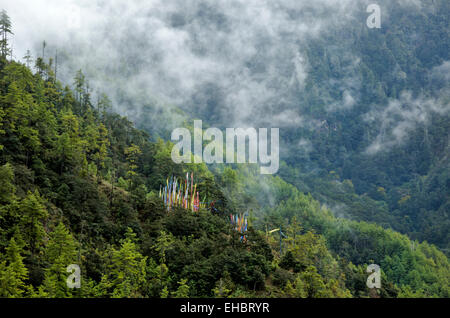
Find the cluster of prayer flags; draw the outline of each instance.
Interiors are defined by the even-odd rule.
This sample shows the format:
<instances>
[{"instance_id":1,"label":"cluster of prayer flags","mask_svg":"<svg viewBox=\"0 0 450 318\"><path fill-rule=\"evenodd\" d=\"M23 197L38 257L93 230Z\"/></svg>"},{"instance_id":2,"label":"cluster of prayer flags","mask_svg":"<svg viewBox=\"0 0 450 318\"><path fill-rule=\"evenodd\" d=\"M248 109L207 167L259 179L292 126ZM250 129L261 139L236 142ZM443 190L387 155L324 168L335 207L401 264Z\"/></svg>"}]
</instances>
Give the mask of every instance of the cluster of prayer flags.
<instances>
[{"instance_id":1,"label":"cluster of prayer flags","mask_svg":"<svg viewBox=\"0 0 450 318\"><path fill-rule=\"evenodd\" d=\"M230 214L230 220L232 225L234 226L235 230L242 234L246 232L248 227L248 222L246 214L236 215ZM246 236L244 235L241 236L241 241L245 242L246 240Z\"/></svg>"},{"instance_id":2,"label":"cluster of prayer flags","mask_svg":"<svg viewBox=\"0 0 450 318\"><path fill-rule=\"evenodd\" d=\"M161 186L160 187L159 197L163 200L164 204L169 212L174 207L179 207L190 210L197 213L202 208L206 208L207 205L206 200L206 196L201 202L199 198L199 193L197 190L197 184L194 183L194 173L188 174L187 172L185 181L176 177L167 178L165 187ZM245 242L247 236L243 234L247 231L248 226L247 213L239 215L230 214L230 220L236 231L242 234L241 241ZM214 208L215 200L210 205L211 211L215 210L217 213L217 209Z\"/></svg>"},{"instance_id":3,"label":"cluster of prayer flags","mask_svg":"<svg viewBox=\"0 0 450 318\"><path fill-rule=\"evenodd\" d=\"M161 185L159 195L163 200L166 207L169 212L172 207L181 207L190 210L194 212L198 212L200 208L205 208L206 204L200 201L199 197L199 193L197 190L197 184L194 184L194 173L189 174L188 172L184 181L176 177L172 177L167 179L164 188Z\"/></svg>"}]
</instances>

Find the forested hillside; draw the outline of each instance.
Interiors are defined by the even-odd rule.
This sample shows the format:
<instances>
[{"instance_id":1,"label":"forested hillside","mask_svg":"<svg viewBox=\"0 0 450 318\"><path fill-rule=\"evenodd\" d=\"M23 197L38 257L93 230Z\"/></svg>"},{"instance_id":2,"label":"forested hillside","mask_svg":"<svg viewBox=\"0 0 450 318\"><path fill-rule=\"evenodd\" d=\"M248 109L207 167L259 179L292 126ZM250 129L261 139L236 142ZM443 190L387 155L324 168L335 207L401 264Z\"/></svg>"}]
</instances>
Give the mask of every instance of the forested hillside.
<instances>
[{"instance_id":1,"label":"forested hillside","mask_svg":"<svg viewBox=\"0 0 450 318\"><path fill-rule=\"evenodd\" d=\"M381 29L369 29L357 23L349 23L337 30L330 30L327 35L310 42L307 49L307 60L315 70L307 80L305 90L292 93L300 100L296 106L303 113L307 113L321 124L312 129L294 128L285 133L288 144L302 138L311 141L307 153L299 147L287 160L289 168L284 171L283 176L304 191L312 192L314 197L329 206L337 215L357 220L371 221L407 234L416 239L432 242L448 253L450 238L449 200L450 196L449 179L450 84L449 80L450 40L449 27L450 5L449 1L419 1L415 3L404 1L382 1L384 13ZM358 15L363 20L365 5L363 1Z\"/></svg>"},{"instance_id":2,"label":"forested hillside","mask_svg":"<svg viewBox=\"0 0 450 318\"><path fill-rule=\"evenodd\" d=\"M92 101L86 79L81 71L74 75L74 91L56 80L51 60L35 59L33 71L25 64L12 60L4 50L0 60L0 291L0 297L315 297L449 297L450 266L447 257L433 245L410 240L407 236L374 224L337 218L309 194L301 192L278 176L260 176L256 166L244 165L208 167L203 164L173 164L170 153L173 145L160 139L152 143L147 132L136 129L128 119L112 112L112 106L107 96ZM214 203L196 212L176 207L168 211L159 195L161 188L172 175L183 179L187 172L194 174L201 198ZM382 288L377 291L366 287L366 266L372 263L380 264L382 272ZM229 215L249 211L249 225L244 241L229 220ZM81 289L68 289L66 266L77 263L81 268ZM280 242L277 233L271 235L267 230L281 228L286 237Z\"/></svg>"},{"instance_id":3,"label":"forested hillside","mask_svg":"<svg viewBox=\"0 0 450 318\"><path fill-rule=\"evenodd\" d=\"M435 245L449 257L449 196L449 140L450 4L449 0L342 0L214 1L194 0L181 4L176 0L154 0L145 5L137 0L130 0L127 5L94 0L80 6L82 22L78 29L67 28L59 15L51 15L37 3L31 7L40 14L29 13L30 19L56 21L57 27L33 27L40 24L35 22L20 36L29 42L17 46L31 50L34 57L42 57L42 41L47 40L46 56L58 57L58 78L70 85L77 70L83 69L90 83L90 92L107 92L117 113L124 115L139 128L149 133L153 141L160 137L167 141L174 127L184 127L196 117L212 127L280 127L280 158L284 163L279 174L283 179L327 206L335 216L357 221L368 221ZM368 6L374 3L380 6L381 28L367 27ZM16 14L22 25L30 25L20 10ZM17 53L16 60L23 58Z\"/></svg>"}]
</instances>

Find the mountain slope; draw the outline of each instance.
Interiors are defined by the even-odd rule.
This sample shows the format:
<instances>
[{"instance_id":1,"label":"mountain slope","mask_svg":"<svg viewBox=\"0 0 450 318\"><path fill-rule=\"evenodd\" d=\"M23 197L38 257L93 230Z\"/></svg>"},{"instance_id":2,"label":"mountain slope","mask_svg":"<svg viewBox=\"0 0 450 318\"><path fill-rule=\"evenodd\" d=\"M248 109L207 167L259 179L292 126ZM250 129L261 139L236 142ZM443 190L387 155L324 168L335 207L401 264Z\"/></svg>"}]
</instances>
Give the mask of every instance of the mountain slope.
<instances>
[{"instance_id":1,"label":"mountain slope","mask_svg":"<svg viewBox=\"0 0 450 318\"><path fill-rule=\"evenodd\" d=\"M2 58L0 62L1 117L0 216L0 289L2 297L161 297L214 296L343 297L379 297L449 296L450 265L447 258L432 245L411 241L405 236L372 224L337 219L309 195L305 195L278 177L258 175L257 167L244 165L211 167L211 172L205 164L175 165L170 158L172 144L160 140L150 143L148 134L134 128L132 123L125 118L107 111L111 106L106 98L92 103L81 72L76 75L77 91L62 87L47 64L40 63L35 74L22 64ZM215 209L203 209L197 213L177 208L168 212L158 194L160 188L172 174L182 178L187 171L195 174L200 194L209 202L216 201ZM383 274L383 284L378 293L365 287L365 266L372 262L380 263ZM250 226L244 243L228 221L230 213L240 213L250 208ZM81 269L82 280L81 289L68 289L66 266L77 263ZM287 236L279 251L279 243L274 236L265 234L263 229L281 227Z\"/></svg>"}]
</instances>

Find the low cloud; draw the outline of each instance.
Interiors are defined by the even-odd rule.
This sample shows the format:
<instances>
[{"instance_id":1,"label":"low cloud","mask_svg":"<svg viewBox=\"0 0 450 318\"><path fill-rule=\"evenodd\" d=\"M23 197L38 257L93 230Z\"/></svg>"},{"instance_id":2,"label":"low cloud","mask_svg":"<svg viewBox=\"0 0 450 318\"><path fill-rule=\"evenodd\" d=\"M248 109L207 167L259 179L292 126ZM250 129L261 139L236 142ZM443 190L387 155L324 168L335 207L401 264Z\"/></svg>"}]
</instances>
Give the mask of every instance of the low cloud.
<instances>
[{"instance_id":1,"label":"low cloud","mask_svg":"<svg viewBox=\"0 0 450 318\"><path fill-rule=\"evenodd\" d=\"M211 124L221 123L227 126L259 126L269 115L280 119L278 126L292 126L300 123L299 117L288 118L285 123L281 121L290 110L298 107L294 99L279 103L293 90L299 92L304 89L310 70L305 54L306 41L319 37L324 33L344 25L351 19L356 6L352 0L282 0L278 1L258 0L205 1L199 0L178 1L170 0L136 1L71 0L13 0L3 4L13 20L15 36L14 45L16 58L21 58L27 49L32 49L34 56L41 56L41 42L46 39L48 45L45 56L54 56L57 48L59 53L59 78L70 85L75 71L82 68L90 80L91 86L108 94L117 106L116 111L133 116L132 121L144 120L142 110L146 105L155 108L177 106L192 116L201 117L209 116Z\"/></svg>"},{"instance_id":2,"label":"low cloud","mask_svg":"<svg viewBox=\"0 0 450 318\"><path fill-rule=\"evenodd\" d=\"M393 147L403 144L408 138L410 134L418 127L422 125L428 125L433 114L446 115L450 114L450 104L448 100L429 98L422 96L414 98L411 92L407 91L402 93L399 99L390 100L387 107L381 110L368 113L365 117L366 122L379 122L380 126L379 133L375 139L366 150L366 153L370 155L383 151L387 151Z\"/></svg>"}]
</instances>

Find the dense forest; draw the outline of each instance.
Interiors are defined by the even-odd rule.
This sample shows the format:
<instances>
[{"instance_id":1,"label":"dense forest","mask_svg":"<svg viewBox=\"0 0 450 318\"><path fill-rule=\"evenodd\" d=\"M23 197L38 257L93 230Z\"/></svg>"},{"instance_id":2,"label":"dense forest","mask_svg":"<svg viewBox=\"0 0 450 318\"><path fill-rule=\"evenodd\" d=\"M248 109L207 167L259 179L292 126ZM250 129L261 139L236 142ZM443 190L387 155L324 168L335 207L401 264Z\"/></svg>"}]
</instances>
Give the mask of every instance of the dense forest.
<instances>
[{"instance_id":1,"label":"dense forest","mask_svg":"<svg viewBox=\"0 0 450 318\"><path fill-rule=\"evenodd\" d=\"M94 99L86 77L81 70L73 75L73 83L64 84L56 79L54 59L41 56L34 60L28 55L24 62L11 59L8 37L12 32L11 22L4 10L1 17L0 97L0 297L346 297L450 297L450 264L443 250L448 246L448 204L442 208L448 198L448 144L441 137L448 133L449 120L440 118L429 132L428 156L432 158L415 167L419 176L408 179L388 171L374 172L390 186L373 188L378 182L363 183L373 166L355 155L351 168L341 161L340 168L323 175L307 174L287 159L278 176L260 175L257 165L235 165L175 164L171 158L172 143L150 135L148 130L138 130L129 119L112 111L114 105L105 94ZM200 197L210 203L196 211L179 207L168 210L159 192L171 177L185 178L186 173L194 175ZM351 139L343 129L340 136L326 138L317 133L316 150L311 155L325 167L334 153L329 147ZM352 219L338 217L325 205L333 198L338 202L347 202L356 217ZM380 265L382 281L381 289L368 289L366 266L373 263ZM229 219L231 214L247 212L249 224L244 241ZM77 263L81 269L81 288L69 289L66 282L68 275L66 267ZM420 216L423 211L441 211L443 217ZM374 79L366 85L379 85L368 67L366 76ZM393 159L387 155L375 163L382 166ZM395 85L386 85L385 89L395 90ZM423 136L419 134L416 139L419 144Z\"/></svg>"},{"instance_id":2,"label":"dense forest","mask_svg":"<svg viewBox=\"0 0 450 318\"><path fill-rule=\"evenodd\" d=\"M47 49L52 55L58 50L58 77L70 85L77 70L82 68L90 82L106 92L114 103L113 109L150 134L154 142L159 137L168 140L173 129L198 118L213 127L280 127L280 159L284 162L278 176L328 207L334 215L354 220L373 222L407 235L412 239L432 243L449 256L450 230L449 146L450 115L450 31L449 27L450 3L446 0L377 0L381 10L381 28L369 29L366 24L368 0L317 1L285 0L256 4L241 0L226 4L197 0L181 5L175 0L167 0L172 4L155 9L145 6L135 10L133 5L123 7L124 26L108 14L89 8L105 19L104 23L86 21L85 34L53 44L49 36ZM41 56L42 35L37 35L33 50ZM105 12L114 12L116 5L105 5ZM93 46L100 54L90 54ZM161 38L167 30L171 37Z\"/></svg>"},{"instance_id":3,"label":"dense forest","mask_svg":"<svg viewBox=\"0 0 450 318\"><path fill-rule=\"evenodd\" d=\"M295 136L306 136L311 142L311 152L301 161L297 152L287 159L288 166L282 175L287 181L297 185L301 190L313 193L314 197L333 208L337 214L344 215L355 220L370 221L406 234L415 239L425 240L438 246L448 255L450 240L449 200L450 196L449 179L450 84L448 76L448 68L450 57L450 31L449 27L450 5L449 1L420 1L420 5L403 8L398 1L385 1L382 7L390 13L383 21L383 27L378 30L363 28L356 24L345 25L345 32L333 31L322 39L312 41L307 50L308 61L314 65L314 76L307 80L308 89L302 92L303 110L322 123L318 128L312 131L290 131L288 139L295 140ZM354 61L341 51L346 49L359 59L357 66L348 65ZM338 101L330 104L330 100Z\"/></svg>"}]
</instances>

